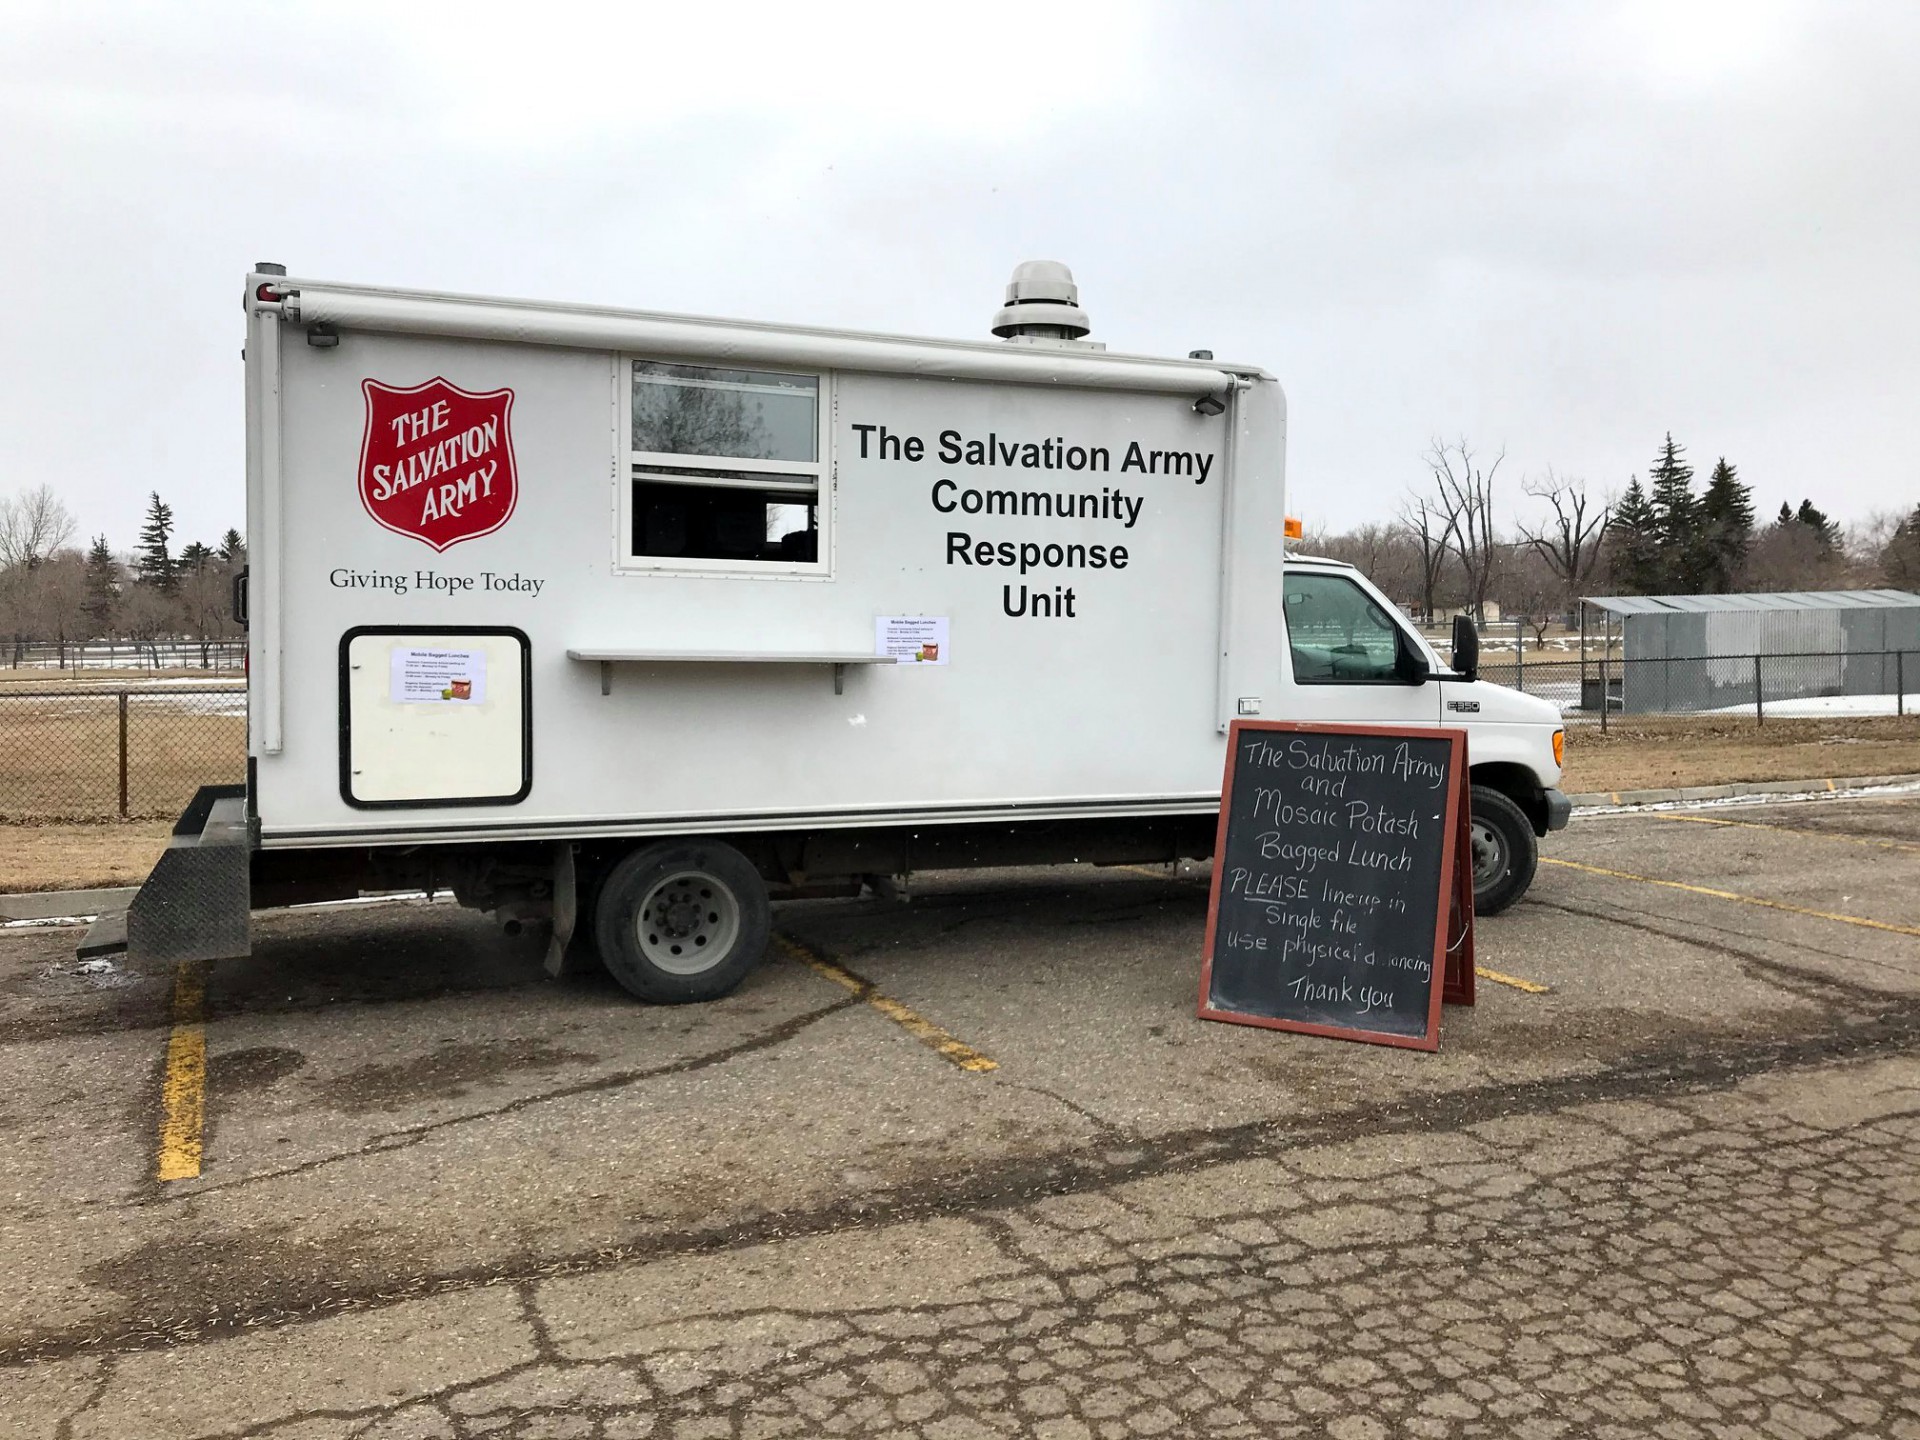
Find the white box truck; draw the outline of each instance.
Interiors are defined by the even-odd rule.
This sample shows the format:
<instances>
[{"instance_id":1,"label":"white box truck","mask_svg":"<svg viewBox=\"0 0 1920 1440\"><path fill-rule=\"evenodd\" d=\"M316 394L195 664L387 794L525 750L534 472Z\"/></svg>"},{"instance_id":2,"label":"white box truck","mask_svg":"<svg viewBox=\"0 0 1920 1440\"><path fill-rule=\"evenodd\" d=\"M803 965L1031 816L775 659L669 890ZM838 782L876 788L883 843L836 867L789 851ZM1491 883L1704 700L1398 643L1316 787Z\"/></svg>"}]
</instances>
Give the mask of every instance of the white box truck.
<instances>
[{"instance_id":1,"label":"white box truck","mask_svg":"<svg viewBox=\"0 0 1920 1440\"><path fill-rule=\"evenodd\" d=\"M202 791L124 921L132 949L155 958L246 954L251 908L406 887L450 887L464 904L553 925L552 967L591 949L633 993L655 1002L709 999L737 985L769 940L769 895L814 894L925 868L1076 861L1134 864L1208 855L1214 838L1227 729L1234 717L1463 725L1470 733L1476 890L1483 913L1511 904L1532 878L1536 839L1566 822L1556 709L1476 678L1469 626L1447 664L1352 567L1285 554L1285 401L1274 378L1251 366L1117 354L1093 343L1067 268L1037 261L1018 268L988 342L945 341L323 283L260 264L246 279L248 765L246 785Z\"/></svg>"}]
</instances>

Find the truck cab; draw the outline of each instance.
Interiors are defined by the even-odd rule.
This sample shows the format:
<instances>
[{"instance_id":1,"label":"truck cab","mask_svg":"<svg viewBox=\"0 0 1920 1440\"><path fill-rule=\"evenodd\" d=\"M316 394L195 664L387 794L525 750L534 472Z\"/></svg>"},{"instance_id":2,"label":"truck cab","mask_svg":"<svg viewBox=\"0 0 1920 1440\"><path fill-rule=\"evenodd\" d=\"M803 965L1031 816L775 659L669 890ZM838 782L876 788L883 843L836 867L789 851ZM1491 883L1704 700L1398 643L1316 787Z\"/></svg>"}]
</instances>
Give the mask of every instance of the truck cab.
<instances>
[{"instance_id":1,"label":"truck cab","mask_svg":"<svg viewBox=\"0 0 1920 1440\"><path fill-rule=\"evenodd\" d=\"M1537 838L1566 825L1571 805L1558 789L1564 743L1562 719L1553 704L1477 678L1477 645L1470 622L1456 629L1455 651L1443 660L1386 596L1351 564L1291 554L1285 560L1283 594L1289 684L1286 718L1344 723L1453 726L1466 730L1472 791L1471 822L1476 912L1495 914L1517 901L1532 881L1537 862Z\"/></svg>"}]
</instances>

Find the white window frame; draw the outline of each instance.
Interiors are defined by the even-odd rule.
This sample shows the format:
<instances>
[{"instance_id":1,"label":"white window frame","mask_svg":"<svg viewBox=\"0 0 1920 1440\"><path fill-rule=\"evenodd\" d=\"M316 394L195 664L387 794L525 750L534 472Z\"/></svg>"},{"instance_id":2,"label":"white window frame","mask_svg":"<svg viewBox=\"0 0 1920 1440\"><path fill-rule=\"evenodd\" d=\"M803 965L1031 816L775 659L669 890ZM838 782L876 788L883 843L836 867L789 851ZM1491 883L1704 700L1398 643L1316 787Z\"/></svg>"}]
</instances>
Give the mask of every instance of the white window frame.
<instances>
[{"instance_id":1,"label":"white window frame","mask_svg":"<svg viewBox=\"0 0 1920 1440\"><path fill-rule=\"evenodd\" d=\"M831 579L833 574L833 543L837 469L831 450L834 378L831 372L740 364L724 365L622 352L616 355L614 373L617 437L614 567L617 572L736 579ZM632 384L634 363L683 364L712 369L746 369L816 381L816 462L774 461L636 451L633 447ZM633 553L633 482L655 467L716 473L716 488L725 487L732 475L762 473L770 476L811 475L815 482L816 560L793 562L646 556ZM689 475L669 475L666 480L697 484ZM754 488L750 483L740 482L737 488Z\"/></svg>"}]
</instances>

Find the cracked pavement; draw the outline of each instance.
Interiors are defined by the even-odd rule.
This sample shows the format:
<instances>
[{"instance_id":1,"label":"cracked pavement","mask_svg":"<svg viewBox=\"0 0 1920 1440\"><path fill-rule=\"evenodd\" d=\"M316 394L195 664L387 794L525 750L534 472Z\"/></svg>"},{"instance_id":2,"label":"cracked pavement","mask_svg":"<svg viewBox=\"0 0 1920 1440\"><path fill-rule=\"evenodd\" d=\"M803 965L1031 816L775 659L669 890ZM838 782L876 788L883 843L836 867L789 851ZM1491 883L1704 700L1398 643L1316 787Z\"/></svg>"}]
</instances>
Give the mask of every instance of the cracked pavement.
<instances>
[{"instance_id":1,"label":"cracked pavement","mask_svg":"<svg viewBox=\"0 0 1920 1440\"><path fill-rule=\"evenodd\" d=\"M541 982L537 948L443 905L267 916L255 958L216 970L210 985L207 1164L201 1179L158 1187L149 1177L166 976L89 983L61 967L67 935L0 933L0 1129L14 1163L0 1195L0 1433L39 1436L461 1437L783 1435L1920 1436L1920 938L1547 867L1528 903L1480 928L1481 964L1550 986L1531 996L1482 981L1476 1009L1447 1011L1437 1057L1204 1024L1191 1018L1205 893L1197 881L1089 871L934 877L911 902L784 906L779 926L996 1059L998 1071L968 1075L799 963L771 963L730 1001L689 1011L631 1006L602 981ZM1583 818L1548 855L1920 928L1920 815L1905 797L1741 809L1747 828Z\"/></svg>"}]
</instances>

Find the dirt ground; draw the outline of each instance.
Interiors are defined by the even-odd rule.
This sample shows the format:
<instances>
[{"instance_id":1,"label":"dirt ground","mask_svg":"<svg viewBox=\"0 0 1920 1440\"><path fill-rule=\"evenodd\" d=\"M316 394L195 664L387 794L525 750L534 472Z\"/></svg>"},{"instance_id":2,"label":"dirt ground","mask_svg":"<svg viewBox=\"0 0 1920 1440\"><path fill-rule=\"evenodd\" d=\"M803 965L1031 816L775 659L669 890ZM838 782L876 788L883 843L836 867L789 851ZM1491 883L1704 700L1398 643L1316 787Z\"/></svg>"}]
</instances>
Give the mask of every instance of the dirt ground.
<instances>
[{"instance_id":1,"label":"dirt ground","mask_svg":"<svg viewBox=\"0 0 1920 1440\"><path fill-rule=\"evenodd\" d=\"M1741 781L1829 778L1866 775L1920 773L1920 717L1817 720L1769 720L1759 725L1747 717L1639 717L1612 721L1604 734L1596 725L1568 729L1562 789L1569 794L1723 784Z\"/></svg>"}]
</instances>

